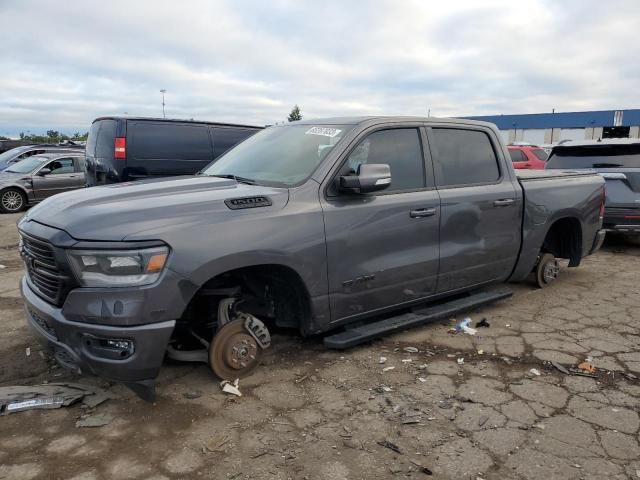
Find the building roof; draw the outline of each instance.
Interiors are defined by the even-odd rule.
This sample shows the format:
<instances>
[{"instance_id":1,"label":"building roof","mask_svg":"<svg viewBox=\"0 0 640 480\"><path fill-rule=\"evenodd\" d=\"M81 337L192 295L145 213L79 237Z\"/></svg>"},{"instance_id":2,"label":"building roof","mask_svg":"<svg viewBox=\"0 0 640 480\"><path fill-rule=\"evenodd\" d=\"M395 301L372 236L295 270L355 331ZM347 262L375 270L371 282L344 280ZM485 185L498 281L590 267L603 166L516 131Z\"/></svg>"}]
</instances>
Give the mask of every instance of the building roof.
<instances>
[{"instance_id":1,"label":"building roof","mask_svg":"<svg viewBox=\"0 0 640 480\"><path fill-rule=\"evenodd\" d=\"M594 111L527 114L516 114L462 117L465 118L489 122L496 124L500 130L519 129L573 128L606 127L640 125L640 109L629 109L627 110L616 110ZM617 112L621 112L621 117L614 120Z\"/></svg>"}]
</instances>

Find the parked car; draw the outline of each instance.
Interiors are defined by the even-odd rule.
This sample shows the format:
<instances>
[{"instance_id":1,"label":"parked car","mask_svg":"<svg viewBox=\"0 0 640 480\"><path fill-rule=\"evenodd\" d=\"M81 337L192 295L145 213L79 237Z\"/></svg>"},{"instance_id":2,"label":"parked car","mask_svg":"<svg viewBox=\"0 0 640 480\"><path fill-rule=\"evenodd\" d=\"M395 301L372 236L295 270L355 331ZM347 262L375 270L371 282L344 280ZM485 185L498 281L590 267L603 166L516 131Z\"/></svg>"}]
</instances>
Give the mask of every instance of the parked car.
<instances>
[{"instance_id":1,"label":"parked car","mask_svg":"<svg viewBox=\"0 0 640 480\"><path fill-rule=\"evenodd\" d=\"M540 147L532 145L509 145L508 149L514 169L527 169L540 170L544 169L548 156L546 152Z\"/></svg>"},{"instance_id":2,"label":"parked car","mask_svg":"<svg viewBox=\"0 0 640 480\"><path fill-rule=\"evenodd\" d=\"M73 144L56 145L48 144L36 145L20 146L7 151L0 154L0 171L4 170L11 164L32 156L51 153L74 153L83 152L84 146Z\"/></svg>"},{"instance_id":3,"label":"parked car","mask_svg":"<svg viewBox=\"0 0 640 480\"><path fill-rule=\"evenodd\" d=\"M233 146L259 131L262 127L209 122L131 117L100 117L93 121L86 144L87 179L90 186L114 183L156 177L195 174Z\"/></svg>"},{"instance_id":4,"label":"parked car","mask_svg":"<svg viewBox=\"0 0 640 480\"><path fill-rule=\"evenodd\" d=\"M598 141L572 141L553 147L546 169L555 169L594 170L600 173L606 181L606 202L604 216L604 226L607 231L624 234L627 239L635 243L640 243L640 139L607 139Z\"/></svg>"},{"instance_id":5,"label":"parked car","mask_svg":"<svg viewBox=\"0 0 640 480\"><path fill-rule=\"evenodd\" d=\"M22 211L28 206L39 202L55 194L74 190L85 186L84 155L76 150L58 153L49 153L31 156L19 162L10 164L8 168L0 173L0 212L5 213L14 213Z\"/></svg>"},{"instance_id":6,"label":"parked car","mask_svg":"<svg viewBox=\"0 0 640 480\"><path fill-rule=\"evenodd\" d=\"M478 290L505 281L522 281L534 273L540 286L552 283L559 273L556 258L566 258L572 268L600 247L603 237L601 212L604 202L604 180L593 172L514 171L508 152L495 125L476 121L403 117L366 117L294 122L267 128L233 148L198 175L145 181L61 194L35 207L18 223L27 273L20 283L28 321L40 338L52 346L61 364L128 384L145 398L152 398L154 381L167 350L173 359L205 359L220 378L233 379L247 375L257 364L262 350L270 344L270 326L295 328L305 336L346 328L324 339L327 347L344 348L394 330L406 328L510 295L508 289ZM209 351L184 351L189 343L202 347L204 341ZM441 302L423 310L420 305L436 301Z\"/></svg>"}]
</instances>

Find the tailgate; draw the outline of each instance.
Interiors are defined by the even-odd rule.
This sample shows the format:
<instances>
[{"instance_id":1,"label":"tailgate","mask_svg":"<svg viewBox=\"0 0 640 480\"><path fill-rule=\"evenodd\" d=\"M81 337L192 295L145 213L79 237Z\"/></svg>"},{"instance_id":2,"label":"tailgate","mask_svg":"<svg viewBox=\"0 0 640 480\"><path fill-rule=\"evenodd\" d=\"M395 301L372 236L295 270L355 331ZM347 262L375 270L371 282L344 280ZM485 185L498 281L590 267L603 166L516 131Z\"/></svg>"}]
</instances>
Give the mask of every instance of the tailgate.
<instances>
[{"instance_id":1,"label":"tailgate","mask_svg":"<svg viewBox=\"0 0 640 480\"><path fill-rule=\"evenodd\" d=\"M632 169L598 169L597 171L605 178L606 184L606 204L607 208L635 209L640 209L640 168Z\"/></svg>"}]
</instances>

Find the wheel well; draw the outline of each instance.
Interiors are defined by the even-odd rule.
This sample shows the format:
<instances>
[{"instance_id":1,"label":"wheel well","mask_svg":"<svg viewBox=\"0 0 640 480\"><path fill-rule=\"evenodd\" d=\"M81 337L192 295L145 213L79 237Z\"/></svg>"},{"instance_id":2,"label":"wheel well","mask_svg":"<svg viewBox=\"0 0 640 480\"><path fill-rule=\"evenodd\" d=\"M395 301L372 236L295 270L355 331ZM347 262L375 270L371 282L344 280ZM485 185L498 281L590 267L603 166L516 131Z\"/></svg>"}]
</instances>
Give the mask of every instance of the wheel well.
<instances>
[{"instance_id":1,"label":"wheel well","mask_svg":"<svg viewBox=\"0 0 640 480\"><path fill-rule=\"evenodd\" d=\"M311 304L309 295L305 285L300 276L290 267L274 264L267 264L240 268L222 273L205 282L191 300L180 321L183 324L205 323L210 326L215 324L218 304L223 298L238 297L238 308L259 318L268 325L273 326L298 329L303 333L310 323L311 317Z\"/></svg>"},{"instance_id":2,"label":"wheel well","mask_svg":"<svg viewBox=\"0 0 640 480\"><path fill-rule=\"evenodd\" d=\"M569 267L575 267L579 265L582 257L582 228L579 220L573 217L567 217L555 221L548 231L542 246L541 251L550 253L558 258L569 259Z\"/></svg>"},{"instance_id":3,"label":"wheel well","mask_svg":"<svg viewBox=\"0 0 640 480\"><path fill-rule=\"evenodd\" d=\"M6 191L11 190L15 190L20 192L25 198L26 199L28 199L28 196L26 191L22 188L18 186L12 185L10 186L5 187L1 189L0 190L0 194Z\"/></svg>"}]
</instances>

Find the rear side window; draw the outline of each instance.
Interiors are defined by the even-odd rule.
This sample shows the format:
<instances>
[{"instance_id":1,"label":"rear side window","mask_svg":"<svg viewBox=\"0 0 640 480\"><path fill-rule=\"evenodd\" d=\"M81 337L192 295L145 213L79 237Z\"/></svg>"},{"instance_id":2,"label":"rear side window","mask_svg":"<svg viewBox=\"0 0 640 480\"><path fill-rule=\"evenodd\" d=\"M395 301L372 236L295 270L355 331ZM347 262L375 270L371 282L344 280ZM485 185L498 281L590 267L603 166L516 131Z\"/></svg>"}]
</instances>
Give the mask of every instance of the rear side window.
<instances>
[{"instance_id":1,"label":"rear side window","mask_svg":"<svg viewBox=\"0 0 640 480\"><path fill-rule=\"evenodd\" d=\"M540 149L533 149L532 152L539 160L547 162L548 156L546 152L544 150Z\"/></svg>"},{"instance_id":2,"label":"rear side window","mask_svg":"<svg viewBox=\"0 0 640 480\"><path fill-rule=\"evenodd\" d=\"M636 144L618 145L606 145L555 147L552 151L547 164L546 168L551 169L580 169L603 168L640 168L640 143Z\"/></svg>"},{"instance_id":3,"label":"rear side window","mask_svg":"<svg viewBox=\"0 0 640 480\"><path fill-rule=\"evenodd\" d=\"M87 155L95 156L96 143L101 122L99 120L98 122L94 122L91 126L87 140L85 150Z\"/></svg>"},{"instance_id":4,"label":"rear side window","mask_svg":"<svg viewBox=\"0 0 640 480\"><path fill-rule=\"evenodd\" d=\"M127 142L128 156L132 158L141 159L199 160L211 160L212 152L208 128L202 125L192 125L158 122L129 122L127 130Z\"/></svg>"},{"instance_id":5,"label":"rear side window","mask_svg":"<svg viewBox=\"0 0 640 480\"><path fill-rule=\"evenodd\" d=\"M388 164L390 168L392 181L390 187L385 192L419 189L425 187L424 161L418 129L393 129L374 132L363 139L350 154L339 175L347 175L357 173L359 165L366 163L371 164Z\"/></svg>"},{"instance_id":6,"label":"rear side window","mask_svg":"<svg viewBox=\"0 0 640 480\"><path fill-rule=\"evenodd\" d=\"M227 127L216 128L218 127L212 129L213 133L214 149L214 156L218 157L231 148L255 133L257 131L253 129L247 129Z\"/></svg>"},{"instance_id":7,"label":"rear side window","mask_svg":"<svg viewBox=\"0 0 640 480\"><path fill-rule=\"evenodd\" d=\"M449 186L494 183L501 177L495 153L491 142L487 134L481 131L445 128L433 128L431 137L432 141L430 145L435 167L438 186Z\"/></svg>"},{"instance_id":8,"label":"rear side window","mask_svg":"<svg viewBox=\"0 0 640 480\"><path fill-rule=\"evenodd\" d=\"M115 141L117 126L117 122L114 120L104 120L98 123L102 124L98 134L96 145L95 157L104 158L113 158L114 156Z\"/></svg>"},{"instance_id":9,"label":"rear side window","mask_svg":"<svg viewBox=\"0 0 640 480\"><path fill-rule=\"evenodd\" d=\"M509 149L509 151L512 162L521 162L526 161L526 158L523 152L520 150Z\"/></svg>"}]
</instances>

